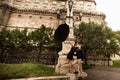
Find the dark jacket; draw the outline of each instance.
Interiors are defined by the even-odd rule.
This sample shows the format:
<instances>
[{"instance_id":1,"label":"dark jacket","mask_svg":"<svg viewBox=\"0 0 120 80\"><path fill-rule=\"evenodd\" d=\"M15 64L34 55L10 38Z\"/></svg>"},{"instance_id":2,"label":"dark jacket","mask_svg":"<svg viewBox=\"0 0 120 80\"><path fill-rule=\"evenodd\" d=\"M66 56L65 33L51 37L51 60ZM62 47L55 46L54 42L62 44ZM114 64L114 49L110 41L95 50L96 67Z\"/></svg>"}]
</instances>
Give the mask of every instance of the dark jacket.
<instances>
[{"instance_id":1,"label":"dark jacket","mask_svg":"<svg viewBox=\"0 0 120 80\"><path fill-rule=\"evenodd\" d=\"M77 48L78 47L72 47L68 54L67 55L67 59L72 60L73 60L74 52L76 52Z\"/></svg>"},{"instance_id":2,"label":"dark jacket","mask_svg":"<svg viewBox=\"0 0 120 80\"><path fill-rule=\"evenodd\" d=\"M77 57L77 59L81 59L84 60L85 58L85 54L84 49L79 49L76 53L75 57L76 55Z\"/></svg>"}]
</instances>

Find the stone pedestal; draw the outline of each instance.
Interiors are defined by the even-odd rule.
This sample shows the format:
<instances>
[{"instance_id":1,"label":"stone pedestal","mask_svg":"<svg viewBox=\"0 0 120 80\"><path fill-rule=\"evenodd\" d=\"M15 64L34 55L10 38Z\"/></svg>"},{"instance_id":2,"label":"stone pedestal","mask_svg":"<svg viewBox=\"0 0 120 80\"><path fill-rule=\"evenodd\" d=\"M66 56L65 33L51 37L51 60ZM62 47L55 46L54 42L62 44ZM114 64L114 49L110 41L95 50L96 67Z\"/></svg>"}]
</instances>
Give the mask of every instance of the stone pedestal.
<instances>
[{"instance_id":1,"label":"stone pedestal","mask_svg":"<svg viewBox=\"0 0 120 80\"><path fill-rule=\"evenodd\" d=\"M64 74L68 74L69 73L73 75L73 76L74 77L69 80L74 80L76 79L72 79L76 76L80 77L86 77L87 75L84 71L83 73L82 66L82 61L80 60L78 60L74 58L76 62L75 63L74 65L73 63L71 67L71 64L67 63L69 64L65 64L67 66L63 66L64 64L65 63L69 60L67 60L67 55L71 49L71 48L75 43L74 33L73 29L74 31L73 22L73 8L71 8L71 12L68 5L68 0L67 2L67 8L66 6L67 10L66 23L67 25L68 23L70 30L67 40L66 38L66 41L62 42L62 51L61 51L57 54L59 54L58 62L56 66L55 72L57 73ZM79 73L76 75L74 74L75 70L76 71Z\"/></svg>"},{"instance_id":2,"label":"stone pedestal","mask_svg":"<svg viewBox=\"0 0 120 80\"><path fill-rule=\"evenodd\" d=\"M65 67L61 67L63 68L60 67L67 61L67 55L69 52L71 48L74 43L74 41L66 40L66 41L62 43L62 51L61 51L57 54L59 54L58 60L58 64L57 62L55 73L56 71L56 73L65 74L69 72L69 65Z\"/></svg>"},{"instance_id":3,"label":"stone pedestal","mask_svg":"<svg viewBox=\"0 0 120 80\"><path fill-rule=\"evenodd\" d=\"M64 74L68 75L66 74L71 74L72 75L72 79L69 80L74 80L73 77L76 78L80 77L84 78L87 77L87 73L84 72L82 68L82 64L81 60L76 59L76 57L74 57L76 64L74 64L71 68L71 73L70 70L70 65L69 64L65 66L63 66L66 61L67 61L66 57L68 56L65 55L59 55L58 62L58 64L56 66L56 71L55 69L56 73ZM75 73L77 70L77 74Z\"/></svg>"}]
</instances>

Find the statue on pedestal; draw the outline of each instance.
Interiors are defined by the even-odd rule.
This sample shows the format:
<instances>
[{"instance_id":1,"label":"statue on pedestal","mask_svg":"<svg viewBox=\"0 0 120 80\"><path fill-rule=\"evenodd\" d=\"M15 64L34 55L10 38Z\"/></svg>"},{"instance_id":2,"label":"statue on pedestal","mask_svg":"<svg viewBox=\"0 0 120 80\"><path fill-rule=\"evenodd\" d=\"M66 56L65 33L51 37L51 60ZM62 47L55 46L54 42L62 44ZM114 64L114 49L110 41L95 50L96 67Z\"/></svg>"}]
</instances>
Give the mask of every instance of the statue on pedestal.
<instances>
[{"instance_id":1,"label":"statue on pedestal","mask_svg":"<svg viewBox=\"0 0 120 80\"><path fill-rule=\"evenodd\" d=\"M73 73L77 71L79 75L79 76L84 77L88 76L87 75L84 71L83 73L82 65L83 61L81 60L83 60L83 56L84 52L82 50L80 45L72 45L69 51L70 52L65 52L65 51L63 48L62 51L59 52L59 56L57 65L56 66L56 73L65 74L69 73ZM70 28L69 27L67 24L63 24L59 25L59 26L55 32L54 38L56 42L61 43L63 43L66 39L69 33L69 30L66 30ZM64 43L63 45L65 46ZM68 42L67 40L66 42ZM67 49L66 51L68 51Z\"/></svg>"},{"instance_id":2,"label":"statue on pedestal","mask_svg":"<svg viewBox=\"0 0 120 80\"><path fill-rule=\"evenodd\" d=\"M66 23L62 24L59 25L55 32L54 36L54 40L58 43L62 44L62 50L58 53L59 55L58 59L58 63L57 63L55 71L56 73L65 74L69 73L73 74L77 72L77 73L79 77L86 77L87 75L84 71L83 73L82 65L83 61L81 60L83 60L81 56L78 55L81 54L82 50L81 52L81 47L79 46L74 45L75 43L75 41L73 33L74 33L73 28L74 30L73 25L73 0L68 0L67 3L67 10Z\"/></svg>"}]
</instances>

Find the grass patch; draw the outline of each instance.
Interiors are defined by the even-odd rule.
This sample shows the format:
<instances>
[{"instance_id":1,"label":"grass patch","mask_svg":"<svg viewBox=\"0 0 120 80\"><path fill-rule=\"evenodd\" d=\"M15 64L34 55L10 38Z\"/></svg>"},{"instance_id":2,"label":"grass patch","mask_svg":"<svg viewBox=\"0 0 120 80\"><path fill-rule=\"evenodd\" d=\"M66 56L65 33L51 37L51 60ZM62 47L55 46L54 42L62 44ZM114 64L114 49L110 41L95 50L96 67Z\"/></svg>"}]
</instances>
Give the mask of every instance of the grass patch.
<instances>
[{"instance_id":1,"label":"grass patch","mask_svg":"<svg viewBox=\"0 0 120 80\"><path fill-rule=\"evenodd\" d=\"M23 78L34 77L49 76L56 76L60 74L56 74L53 68L47 67L46 65L40 64L27 63L23 63L21 64L0 64L0 80L8 79L15 78Z\"/></svg>"},{"instance_id":2,"label":"grass patch","mask_svg":"<svg viewBox=\"0 0 120 80\"><path fill-rule=\"evenodd\" d=\"M114 60L113 62L113 66L120 67L120 60Z\"/></svg>"}]
</instances>

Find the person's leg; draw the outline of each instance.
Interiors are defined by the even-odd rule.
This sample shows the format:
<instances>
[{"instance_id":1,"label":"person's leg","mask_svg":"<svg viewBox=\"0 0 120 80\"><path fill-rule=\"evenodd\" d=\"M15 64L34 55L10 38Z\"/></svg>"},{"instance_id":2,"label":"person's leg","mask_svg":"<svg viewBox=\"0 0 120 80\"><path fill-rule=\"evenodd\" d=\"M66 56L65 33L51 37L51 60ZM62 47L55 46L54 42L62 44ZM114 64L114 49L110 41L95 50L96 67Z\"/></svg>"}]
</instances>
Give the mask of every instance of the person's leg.
<instances>
[{"instance_id":1,"label":"person's leg","mask_svg":"<svg viewBox=\"0 0 120 80\"><path fill-rule=\"evenodd\" d=\"M83 61L80 59L78 59L79 69L80 73L82 74L83 71L82 66Z\"/></svg>"},{"instance_id":2,"label":"person's leg","mask_svg":"<svg viewBox=\"0 0 120 80\"><path fill-rule=\"evenodd\" d=\"M71 60L70 63L70 67L69 72L72 72L72 70L74 67L73 63L74 61L75 60Z\"/></svg>"},{"instance_id":3,"label":"person's leg","mask_svg":"<svg viewBox=\"0 0 120 80\"><path fill-rule=\"evenodd\" d=\"M61 65L61 67L66 66L70 63L70 59L69 61L68 59L64 61Z\"/></svg>"},{"instance_id":4,"label":"person's leg","mask_svg":"<svg viewBox=\"0 0 120 80\"><path fill-rule=\"evenodd\" d=\"M64 67L68 67L69 68L69 72L71 72L72 68L71 63L73 62L69 60L69 61L66 62L62 64L61 68Z\"/></svg>"},{"instance_id":5,"label":"person's leg","mask_svg":"<svg viewBox=\"0 0 120 80\"><path fill-rule=\"evenodd\" d=\"M73 59L73 63L72 61L71 65L75 70L76 72L78 69L78 63L76 58L74 61Z\"/></svg>"}]
</instances>

